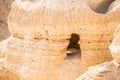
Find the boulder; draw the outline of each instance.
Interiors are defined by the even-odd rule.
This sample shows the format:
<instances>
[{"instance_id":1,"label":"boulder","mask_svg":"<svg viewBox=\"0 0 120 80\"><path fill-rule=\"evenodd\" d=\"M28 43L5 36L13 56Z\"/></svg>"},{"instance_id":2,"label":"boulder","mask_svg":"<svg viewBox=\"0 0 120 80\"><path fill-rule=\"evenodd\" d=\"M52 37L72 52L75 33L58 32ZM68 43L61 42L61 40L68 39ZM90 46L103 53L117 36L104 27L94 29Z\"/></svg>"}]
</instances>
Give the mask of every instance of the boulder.
<instances>
[{"instance_id":1,"label":"boulder","mask_svg":"<svg viewBox=\"0 0 120 80\"><path fill-rule=\"evenodd\" d=\"M109 12L116 11L120 11L120 0L116 0L109 6L108 11Z\"/></svg>"}]
</instances>

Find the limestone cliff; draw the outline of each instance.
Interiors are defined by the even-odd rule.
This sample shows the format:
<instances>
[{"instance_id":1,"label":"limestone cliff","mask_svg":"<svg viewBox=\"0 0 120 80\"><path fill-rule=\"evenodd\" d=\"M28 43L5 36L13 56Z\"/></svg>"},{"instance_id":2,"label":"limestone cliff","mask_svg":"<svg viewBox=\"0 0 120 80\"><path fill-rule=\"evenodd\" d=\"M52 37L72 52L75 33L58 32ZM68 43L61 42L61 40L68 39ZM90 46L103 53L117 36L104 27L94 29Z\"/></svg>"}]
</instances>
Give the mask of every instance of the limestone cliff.
<instances>
[{"instance_id":1,"label":"limestone cliff","mask_svg":"<svg viewBox=\"0 0 120 80\"><path fill-rule=\"evenodd\" d=\"M114 11L103 14L97 13L91 9L90 5L87 3L81 0L15 0L12 5L8 20L8 25L10 33L11 36L6 40L0 43L1 58L3 59L3 63L4 67L11 71L19 76L20 76L20 80L62 80L74 80L78 77L81 72L78 70L84 70L90 66L93 65L104 62L105 61L111 60L111 56L108 47L110 44L112 39L112 35L115 30L116 26L120 23L120 14L119 10ZM68 57L66 53L70 38L72 34L77 34L80 38L78 42L81 49L81 55L82 56L77 59L68 59ZM111 4L110 3L109 0L107 3Z\"/></svg>"},{"instance_id":2,"label":"limestone cliff","mask_svg":"<svg viewBox=\"0 0 120 80\"><path fill-rule=\"evenodd\" d=\"M116 11L120 11L120 0L116 0L109 6L108 10L109 12Z\"/></svg>"},{"instance_id":3,"label":"limestone cliff","mask_svg":"<svg viewBox=\"0 0 120 80\"><path fill-rule=\"evenodd\" d=\"M119 25L116 30L114 34L114 37L112 43L109 47L111 51L112 55L114 59L117 63L120 63L120 35L119 37L120 31L120 25Z\"/></svg>"},{"instance_id":4,"label":"limestone cliff","mask_svg":"<svg viewBox=\"0 0 120 80\"><path fill-rule=\"evenodd\" d=\"M91 67L82 75L77 79L75 80L120 80L120 75L119 77L120 73L120 64L117 63L113 61L109 62L106 62L102 64L95 66Z\"/></svg>"},{"instance_id":5,"label":"limestone cliff","mask_svg":"<svg viewBox=\"0 0 120 80\"><path fill-rule=\"evenodd\" d=\"M110 46L109 46L113 59L112 61L103 63L96 66L90 67L85 73L80 76L77 80L120 80L120 75L119 77L120 73L120 25L118 25L115 31L113 37L114 35L113 40Z\"/></svg>"},{"instance_id":6,"label":"limestone cliff","mask_svg":"<svg viewBox=\"0 0 120 80\"><path fill-rule=\"evenodd\" d=\"M117 11L105 14L99 14L93 11L85 2L77 0L78 1L73 1L71 2L70 0L62 1L56 0L55 2L54 0L50 1L45 0L35 1L26 1L16 0L12 5L12 6L8 21L9 26L9 30L12 36L20 38L27 40L38 41L42 39L46 39L51 45L54 42L58 43L58 44L63 41L65 41L64 45L73 33L79 35L80 39L79 43L81 48L81 52L83 56L81 57L83 60L89 62L85 65L87 66L87 64L94 64L93 60L95 63L104 62L102 61L110 59L110 53L108 49L108 45L109 45L112 39L112 35L116 27L119 23L119 12ZM88 54L90 58L89 59L83 54ZM67 46L68 45L64 46L64 56L65 54L65 49ZM98 60L97 61L98 57L103 59ZM54 50L52 49L51 49L49 50ZM96 58L97 55L97 60Z\"/></svg>"}]
</instances>

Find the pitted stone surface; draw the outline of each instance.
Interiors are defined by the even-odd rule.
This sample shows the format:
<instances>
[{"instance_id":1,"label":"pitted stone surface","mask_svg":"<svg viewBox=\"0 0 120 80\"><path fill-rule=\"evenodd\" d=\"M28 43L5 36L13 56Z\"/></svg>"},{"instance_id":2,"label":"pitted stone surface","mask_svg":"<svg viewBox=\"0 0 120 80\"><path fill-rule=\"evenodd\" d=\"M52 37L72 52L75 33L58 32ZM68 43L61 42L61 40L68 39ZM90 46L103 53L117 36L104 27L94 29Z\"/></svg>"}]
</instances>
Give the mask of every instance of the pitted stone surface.
<instances>
[{"instance_id":1,"label":"pitted stone surface","mask_svg":"<svg viewBox=\"0 0 120 80\"><path fill-rule=\"evenodd\" d=\"M6 40L0 43L0 55L2 59L2 63L4 67L8 69L12 72L18 75L19 75L21 80L74 80L87 68L92 65L97 65L95 64L101 63L105 61L111 60L111 56L108 47L111 42L112 38L113 38L112 35L115 30L116 26L120 23L120 14L119 10L108 12L104 14L97 13L91 9L90 5L84 1L80 0L15 0L12 5L8 20L9 31L10 31L11 36ZM70 57L68 58L66 53L69 43L70 35L75 34L79 35L80 39L77 44L80 44L81 52L81 57L72 59Z\"/></svg>"}]
</instances>

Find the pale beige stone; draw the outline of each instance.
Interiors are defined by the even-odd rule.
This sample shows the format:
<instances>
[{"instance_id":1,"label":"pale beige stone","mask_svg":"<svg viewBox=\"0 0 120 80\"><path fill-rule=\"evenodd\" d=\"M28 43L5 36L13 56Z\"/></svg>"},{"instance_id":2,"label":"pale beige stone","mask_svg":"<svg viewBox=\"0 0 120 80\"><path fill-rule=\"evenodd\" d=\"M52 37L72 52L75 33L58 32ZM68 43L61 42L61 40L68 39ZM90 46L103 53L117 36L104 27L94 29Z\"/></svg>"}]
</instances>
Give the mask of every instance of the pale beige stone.
<instances>
[{"instance_id":1,"label":"pale beige stone","mask_svg":"<svg viewBox=\"0 0 120 80\"><path fill-rule=\"evenodd\" d=\"M6 68L12 72L20 76L20 80L70 80L74 80L87 68L92 65L97 65L95 64L101 63L105 61L111 60L110 50L109 52L108 45L111 43L112 37L113 39L112 35L115 30L116 26L120 23L120 13L119 11L115 11L104 14L97 13L91 9L89 5L83 1L79 0L25 0L15 0L12 5L11 7L11 11L9 15L8 22L9 29L11 36L6 40L0 43L1 55L2 59L2 63L4 66ZM81 57L78 57L74 59L68 58L67 53L66 55L67 48L69 44L69 40L72 34L76 34L79 35L80 39L78 42L80 44L81 52Z\"/></svg>"},{"instance_id":2,"label":"pale beige stone","mask_svg":"<svg viewBox=\"0 0 120 80\"><path fill-rule=\"evenodd\" d=\"M88 70L77 79L75 80L120 80L120 75L119 77L120 73L120 64L117 63L113 61L109 62L106 62L102 64L98 64L100 65L90 67Z\"/></svg>"},{"instance_id":3,"label":"pale beige stone","mask_svg":"<svg viewBox=\"0 0 120 80\"><path fill-rule=\"evenodd\" d=\"M26 1L22 1L18 0L20 1L15 1L12 6L12 7L8 22L9 24L9 29L11 33L12 36L19 37L28 40L39 40L44 38L54 42L55 41L65 40L69 38L72 33L78 34L80 36L80 40L79 43L81 47L81 51L83 54L81 55L83 55L83 61L91 61L89 63L90 65L92 60L90 60L84 56L84 54L88 54L90 57L91 55L90 59L92 58L94 53L96 53L97 58L94 57L97 62L96 58L97 59L99 56L103 57L103 55L108 56L105 60L105 57L99 61L102 62L111 58L109 53L110 53L107 46L109 45L112 39L112 33L113 33L115 29L117 24L119 23L119 18L118 20L119 14L119 12L114 12L107 14L98 14L91 10L91 9L85 2L81 1L77 1L71 2L68 0L64 2L64 4L61 3L64 1L61 1L57 0L55 4L54 5L54 0L49 2L50 1L47 1L42 4L42 1L34 2ZM69 12L70 10L71 12L71 13ZM84 60L84 59L88 59L86 60ZM54 13L54 17L53 15Z\"/></svg>"},{"instance_id":4,"label":"pale beige stone","mask_svg":"<svg viewBox=\"0 0 120 80\"><path fill-rule=\"evenodd\" d=\"M120 0L116 0L109 6L108 10L109 12L116 11L120 11Z\"/></svg>"},{"instance_id":5,"label":"pale beige stone","mask_svg":"<svg viewBox=\"0 0 120 80\"><path fill-rule=\"evenodd\" d=\"M119 77L120 73L120 25L118 25L115 31L113 36L113 40L109 47L110 50L113 58L113 61L102 63L104 64L100 64L96 66L91 67L77 79L75 80L120 80L120 75Z\"/></svg>"}]
</instances>

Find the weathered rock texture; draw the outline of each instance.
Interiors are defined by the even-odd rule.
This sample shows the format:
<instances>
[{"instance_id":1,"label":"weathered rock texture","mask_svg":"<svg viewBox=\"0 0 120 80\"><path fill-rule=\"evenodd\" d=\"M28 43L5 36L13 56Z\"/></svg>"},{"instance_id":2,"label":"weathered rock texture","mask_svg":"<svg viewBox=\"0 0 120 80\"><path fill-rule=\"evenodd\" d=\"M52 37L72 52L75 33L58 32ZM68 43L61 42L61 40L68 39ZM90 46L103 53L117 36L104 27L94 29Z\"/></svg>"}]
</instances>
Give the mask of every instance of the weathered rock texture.
<instances>
[{"instance_id":1,"label":"weathered rock texture","mask_svg":"<svg viewBox=\"0 0 120 80\"><path fill-rule=\"evenodd\" d=\"M120 80L120 75L119 77L120 73L120 64L117 63L113 61L109 62L106 62L102 64L92 67L91 67L82 75L77 79L75 80Z\"/></svg>"},{"instance_id":2,"label":"weathered rock texture","mask_svg":"<svg viewBox=\"0 0 120 80\"><path fill-rule=\"evenodd\" d=\"M104 63L93 67L90 67L84 74L80 76L77 80L120 80L120 25L118 25L114 33L114 35L112 43L109 47L110 48L113 59L113 61L107 62Z\"/></svg>"},{"instance_id":3,"label":"weathered rock texture","mask_svg":"<svg viewBox=\"0 0 120 80\"><path fill-rule=\"evenodd\" d=\"M115 11L108 13L104 14L100 14L95 12L83 1L78 0L74 1L68 0L17 0L13 2L8 20L9 32L10 30L11 37L5 41L1 42L1 56L3 59L3 63L4 67L10 70L10 71L19 75L21 80L62 80L75 80L77 76L78 77L80 73L78 69L83 69L83 70L92 65L106 61L111 60L111 56L109 50L108 51L108 46L111 42L112 38L112 35L115 30L116 26L120 23L120 13L119 11ZM69 44L69 40L68 40L72 34L76 34L79 35L80 39L79 44L80 44L81 52L81 61L77 63L79 61L75 60L64 59L68 56L66 56L66 51ZM71 65L62 65L66 62ZM74 65L78 63L78 67ZM73 61L73 64L70 64L71 61Z\"/></svg>"},{"instance_id":4,"label":"weathered rock texture","mask_svg":"<svg viewBox=\"0 0 120 80\"><path fill-rule=\"evenodd\" d=\"M119 37L120 33L120 25L119 25L116 30L114 34L114 37L112 43L109 47L111 51L112 55L112 56L117 63L120 63L120 35Z\"/></svg>"},{"instance_id":5,"label":"weathered rock texture","mask_svg":"<svg viewBox=\"0 0 120 80\"><path fill-rule=\"evenodd\" d=\"M109 6L108 10L109 12L116 11L120 11L120 0L116 0Z\"/></svg>"},{"instance_id":6,"label":"weathered rock texture","mask_svg":"<svg viewBox=\"0 0 120 80\"><path fill-rule=\"evenodd\" d=\"M10 6L13 1L14 0L1 0L0 3L0 41L1 41L9 37L10 34L9 34L7 22L8 15L10 10Z\"/></svg>"}]
</instances>

